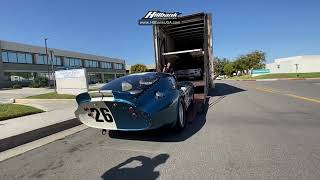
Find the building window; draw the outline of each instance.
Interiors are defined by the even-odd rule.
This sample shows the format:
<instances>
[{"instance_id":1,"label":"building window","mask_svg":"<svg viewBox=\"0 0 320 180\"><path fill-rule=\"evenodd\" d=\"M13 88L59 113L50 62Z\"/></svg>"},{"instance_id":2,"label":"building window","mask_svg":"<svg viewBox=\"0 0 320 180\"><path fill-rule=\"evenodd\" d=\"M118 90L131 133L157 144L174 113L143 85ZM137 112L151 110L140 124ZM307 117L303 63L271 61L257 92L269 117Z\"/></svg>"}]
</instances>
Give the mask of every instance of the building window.
<instances>
[{"instance_id":1,"label":"building window","mask_svg":"<svg viewBox=\"0 0 320 180\"><path fill-rule=\"evenodd\" d=\"M17 54L13 52L8 52L8 62L13 63L17 63Z\"/></svg>"},{"instance_id":2,"label":"building window","mask_svg":"<svg viewBox=\"0 0 320 180\"><path fill-rule=\"evenodd\" d=\"M124 69L124 65L123 64L115 63L114 66L115 64L115 69Z\"/></svg>"},{"instance_id":3,"label":"building window","mask_svg":"<svg viewBox=\"0 0 320 180\"><path fill-rule=\"evenodd\" d=\"M28 54L27 52L26 57L26 63L28 64L32 64L33 63L33 59L32 54Z\"/></svg>"},{"instance_id":4,"label":"building window","mask_svg":"<svg viewBox=\"0 0 320 180\"><path fill-rule=\"evenodd\" d=\"M67 57L65 58L65 62L64 66L67 67L81 67L82 65L81 60L77 58L73 58Z\"/></svg>"},{"instance_id":5,"label":"building window","mask_svg":"<svg viewBox=\"0 0 320 180\"><path fill-rule=\"evenodd\" d=\"M277 65L277 68L280 69L280 65Z\"/></svg>"},{"instance_id":6,"label":"building window","mask_svg":"<svg viewBox=\"0 0 320 180\"><path fill-rule=\"evenodd\" d=\"M40 54L38 55L37 64L48 64L47 61L47 56L44 54Z\"/></svg>"},{"instance_id":7,"label":"building window","mask_svg":"<svg viewBox=\"0 0 320 180\"><path fill-rule=\"evenodd\" d=\"M53 59L53 65L60 66L61 66L61 57L59 56L54 56Z\"/></svg>"},{"instance_id":8,"label":"building window","mask_svg":"<svg viewBox=\"0 0 320 180\"><path fill-rule=\"evenodd\" d=\"M98 61L92 60L85 60L85 67L98 68L99 66L98 65Z\"/></svg>"},{"instance_id":9,"label":"building window","mask_svg":"<svg viewBox=\"0 0 320 180\"><path fill-rule=\"evenodd\" d=\"M9 62L8 59L8 53L4 51L2 51L1 55L2 53L2 61L5 62Z\"/></svg>"},{"instance_id":10,"label":"building window","mask_svg":"<svg viewBox=\"0 0 320 180\"><path fill-rule=\"evenodd\" d=\"M25 63L29 64L32 64L32 54L20 52L14 52L6 51L2 51L2 58L3 62L14 63L27 64Z\"/></svg>"},{"instance_id":11,"label":"building window","mask_svg":"<svg viewBox=\"0 0 320 180\"><path fill-rule=\"evenodd\" d=\"M108 62L100 62L101 68L108 69L112 69L112 63Z\"/></svg>"},{"instance_id":12,"label":"building window","mask_svg":"<svg viewBox=\"0 0 320 180\"><path fill-rule=\"evenodd\" d=\"M18 61L18 63L26 63L26 59L25 54L21 53L17 53Z\"/></svg>"}]
</instances>

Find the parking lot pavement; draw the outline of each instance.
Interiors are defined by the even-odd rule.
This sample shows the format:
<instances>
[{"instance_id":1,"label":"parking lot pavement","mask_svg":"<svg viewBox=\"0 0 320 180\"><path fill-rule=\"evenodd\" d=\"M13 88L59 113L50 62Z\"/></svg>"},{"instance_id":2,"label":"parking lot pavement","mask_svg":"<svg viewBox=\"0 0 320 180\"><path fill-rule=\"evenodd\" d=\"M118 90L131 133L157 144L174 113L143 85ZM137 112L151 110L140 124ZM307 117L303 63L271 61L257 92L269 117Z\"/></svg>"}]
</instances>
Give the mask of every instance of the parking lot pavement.
<instances>
[{"instance_id":1,"label":"parking lot pavement","mask_svg":"<svg viewBox=\"0 0 320 180\"><path fill-rule=\"evenodd\" d=\"M166 130L143 133L122 133L111 131L105 136L101 135L101 131L90 128L46 145L0 163L0 179L32 179L36 178L51 179L122 179L126 178L133 179L195 179L320 179L320 120L319 103L292 97L283 94L260 90L255 86L249 86L243 82L229 82L219 81L216 85L216 89L210 92L211 97L207 105L207 112L198 116L182 133L178 134ZM263 86L275 89L273 82L268 82ZM288 85L298 87L302 85L297 83Z\"/></svg>"},{"instance_id":2,"label":"parking lot pavement","mask_svg":"<svg viewBox=\"0 0 320 180\"><path fill-rule=\"evenodd\" d=\"M291 80L283 81L285 80L270 82L266 82L260 81L252 82L243 82L242 84L246 85L250 85L254 87L270 89L271 90L278 91L282 93L292 94L296 94L300 96L309 97L317 99L320 99L320 82L319 78L314 80Z\"/></svg>"},{"instance_id":3,"label":"parking lot pavement","mask_svg":"<svg viewBox=\"0 0 320 180\"><path fill-rule=\"evenodd\" d=\"M0 89L0 103L9 103L12 98L16 99L18 98L22 98L34 95L48 93L53 92L53 89L39 88L23 88L21 89Z\"/></svg>"}]
</instances>

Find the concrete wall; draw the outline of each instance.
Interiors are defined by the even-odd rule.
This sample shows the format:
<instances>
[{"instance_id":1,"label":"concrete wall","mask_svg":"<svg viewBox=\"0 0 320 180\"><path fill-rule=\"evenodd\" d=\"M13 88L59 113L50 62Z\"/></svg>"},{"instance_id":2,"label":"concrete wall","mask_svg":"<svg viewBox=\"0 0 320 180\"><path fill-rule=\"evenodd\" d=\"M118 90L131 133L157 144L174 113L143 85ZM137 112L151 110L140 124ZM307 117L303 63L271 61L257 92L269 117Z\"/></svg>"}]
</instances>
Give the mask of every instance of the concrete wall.
<instances>
[{"instance_id":1,"label":"concrete wall","mask_svg":"<svg viewBox=\"0 0 320 180\"><path fill-rule=\"evenodd\" d=\"M274 63L266 64L266 69L270 69L271 74L272 73L296 73L296 65L294 64L298 64L297 72L300 73L316 72L320 72L320 54L319 56L315 55L311 55L309 56L299 56L286 58L276 59Z\"/></svg>"}]
</instances>

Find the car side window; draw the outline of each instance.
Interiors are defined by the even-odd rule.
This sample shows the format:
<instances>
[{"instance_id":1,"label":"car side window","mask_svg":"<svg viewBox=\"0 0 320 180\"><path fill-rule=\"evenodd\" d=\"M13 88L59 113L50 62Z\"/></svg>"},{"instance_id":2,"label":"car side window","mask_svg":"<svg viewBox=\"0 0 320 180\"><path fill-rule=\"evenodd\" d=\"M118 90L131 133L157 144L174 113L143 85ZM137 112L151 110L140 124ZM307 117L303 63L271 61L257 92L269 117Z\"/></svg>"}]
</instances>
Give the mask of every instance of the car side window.
<instances>
[{"instance_id":1,"label":"car side window","mask_svg":"<svg viewBox=\"0 0 320 180\"><path fill-rule=\"evenodd\" d=\"M171 89L176 89L176 80L172 77L168 77L168 80L170 84Z\"/></svg>"}]
</instances>

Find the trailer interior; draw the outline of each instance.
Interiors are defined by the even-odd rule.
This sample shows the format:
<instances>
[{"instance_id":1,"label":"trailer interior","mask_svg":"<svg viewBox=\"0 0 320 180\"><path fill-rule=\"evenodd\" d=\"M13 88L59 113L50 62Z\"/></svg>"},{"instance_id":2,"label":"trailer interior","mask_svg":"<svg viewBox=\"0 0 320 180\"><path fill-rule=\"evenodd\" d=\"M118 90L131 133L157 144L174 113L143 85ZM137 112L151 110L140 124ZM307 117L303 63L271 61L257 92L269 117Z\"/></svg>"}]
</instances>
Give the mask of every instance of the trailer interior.
<instances>
[{"instance_id":1,"label":"trailer interior","mask_svg":"<svg viewBox=\"0 0 320 180\"><path fill-rule=\"evenodd\" d=\"M204 50L205 28L204 14L199 14L197 15L185 16L181 18L180 24L172 25L163 25L159 26L159 31L162 33L160 39L159 44L162 57L161 67L169 62L170 62L174 70L175 71L179 70L192 69L196 69L200 68L204 73L204 56L203 48ZM203 80L203 76L200 77L194 80Z\"/></svg>"},{"instance_id":2,"label":"trailer interior","mask_svg":"<svg viewBox=\"0 0 320 180\"><path fill-rule=\"evenodd\" d=\"M206 29L208 29L204 12L198 14L194 14L189 16L185 16L180 18L180 24L172 25L159 25L155 26L154 30L155 36L155 41L156 57L158 58L157 65L157 71L162 71L164 65L170 62L172 67L176 72L178 70L195 69L201 68L201 76L197 78L192 79L178 78L178 81L183 81L187 80L193 83L195 90L195 109L199 108L196 106L202 106L206 95L205 91L206 81L204 75L208 67L204 67L207 63L208 59L205 59L206 55L206 48L208 51L208 38Z\"/></svg>"}]
</instances>

